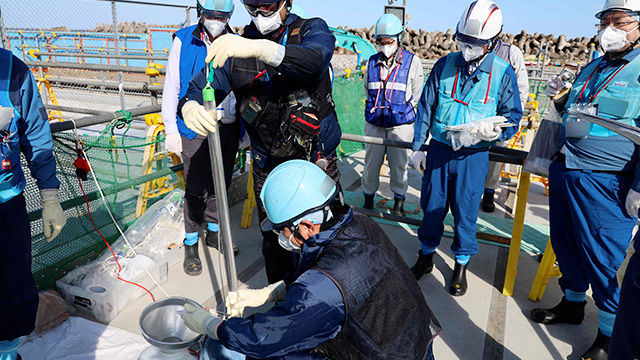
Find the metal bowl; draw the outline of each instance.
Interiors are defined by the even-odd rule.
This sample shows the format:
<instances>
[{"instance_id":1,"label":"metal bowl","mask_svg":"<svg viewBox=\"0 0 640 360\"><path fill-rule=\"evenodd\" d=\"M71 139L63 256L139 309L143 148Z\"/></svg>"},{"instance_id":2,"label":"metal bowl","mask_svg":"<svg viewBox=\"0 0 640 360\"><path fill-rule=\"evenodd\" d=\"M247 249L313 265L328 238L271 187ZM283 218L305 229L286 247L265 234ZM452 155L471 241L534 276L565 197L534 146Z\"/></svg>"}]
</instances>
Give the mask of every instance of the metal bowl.
<instances>
[{"instance_id":1,"label":"metal bowl","mask_svg":"<svg viewBox=\"0 0 640 360\"><path fill-rule=\"evenodd\" d=\"M184 304L188 302L196 306L201 307L199 304L192 300L182 297L169 297L157 301L147 306L142 312L139 319L139 324L142 335L151 345L161 350L168 351L177 350L189 347L199 341L202 335L195 332L188 328L184 323L177 311L185 311Z\"/></svg>"}]
</instances>

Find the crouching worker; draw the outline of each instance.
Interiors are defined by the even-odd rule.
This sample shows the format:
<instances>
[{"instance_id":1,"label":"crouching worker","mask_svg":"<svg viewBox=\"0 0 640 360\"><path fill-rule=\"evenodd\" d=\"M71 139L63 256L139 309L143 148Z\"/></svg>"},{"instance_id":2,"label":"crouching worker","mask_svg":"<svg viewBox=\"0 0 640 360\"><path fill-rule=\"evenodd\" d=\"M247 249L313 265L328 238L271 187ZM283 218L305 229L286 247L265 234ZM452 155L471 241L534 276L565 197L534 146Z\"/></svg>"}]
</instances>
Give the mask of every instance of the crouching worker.
<instances>
[{"instance_id":1,"label":"crouching worker","mask_svg":"<svg viewBox=\"0 0 640 360\"><path fill-rule=\"evenodd\" d=\"M428 306L414 277L397 250L377 223L365 216L355 213L344 203L341 189L325 172L309 161L292 160L277 166L267 177L260 195L268 217L262 224L262 231L276 231L281 246L293 254L296 270L286 276L284 281L256 290L242 290L229 294L227 301L232 315L241 315L246 307L257 307L270 302L278 301L270 310L243 318L237 317L224 321L211 315L207 310L185 306L190 313L183 315L184 322L193 330L219 340L224 347L245 354L249 358L290 359L433 359L431 342L441 329Z\"/></svg>"}]
</instances>

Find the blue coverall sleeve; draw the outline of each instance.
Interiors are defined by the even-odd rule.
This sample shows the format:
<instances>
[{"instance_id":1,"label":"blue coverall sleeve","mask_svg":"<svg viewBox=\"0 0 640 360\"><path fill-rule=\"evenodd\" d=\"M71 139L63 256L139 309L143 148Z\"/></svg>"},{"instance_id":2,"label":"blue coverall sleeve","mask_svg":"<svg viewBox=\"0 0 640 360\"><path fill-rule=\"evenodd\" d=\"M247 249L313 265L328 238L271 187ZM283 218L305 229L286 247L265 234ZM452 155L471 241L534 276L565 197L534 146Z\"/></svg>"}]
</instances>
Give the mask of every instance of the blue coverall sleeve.
<instances>
[{"instance_id":1,"label":"blue coverall sleeve","mask_svg":"<svg viewBox=\"0 0 640 360\"><path fill-rule=\"evenodd\" d=\"M335 38L329 29L325 21L318 18L307 20L300 31L302 39L299 45L285 45L285 55L282 62L276 69L286 76L293 77L302 82L317 82L322 78L328 69L335 49Z\"/></svg>"},{"instance_id":2,"label":"blue coverall sleeve","mask_svg":"<svg viewBox=\"0 0 640 360\"><path fill-rule=\"evenodd\" d=\"M517 81L517 77L510 65L503 76L498 94L498 108L497 115L505 117L509 123L515 124L516 126L504 128L498 141L506 141L515 135L519 129L519 125L523 114Z\"/></svg>"},{"instance_id":3,"label":"blue coverall sleeve","mask_svg":"<svg viewBox=\"0 0 640 360\"><path fill-rule=\"evenodd\" d=\"M10 95L13 104L20 115L18 130L20 141L20 148L28 163L32 177L36 178L36 183L39 189L57 189L60 183L56 176L56 163L53 153L53 144L47 111L44 106L32 73L25 64L14 58L10 93L14 93L14 90L18 90L16 97ZM19 90L13 87L19 85Z\"/></svg>"},{"instance_id":4,"label":"blue coverall sleeve","mask_svg":"<svg viewBox=\"0 0 640 360\"><path fill-rule=\"evenodd\" d=\"M439 81L446 62L446 57L442 57L435 64L428 78L422 93L418 106L416 118L414 125L414 138L412 146L412 150L416 151L425 143L428 138L433 114L434 114L438 104L438 97Z\"/></svg>"},{"instance_id":5,"label":"blue coverall sleeve","mask_svg":"<svg viewBox=\"0 0 640 360\"><path fill-rule=\"evenodd\" d=\"M220 324L217 329L217 335L222 344L229 349L257 358L266 358L277 357L292 353L313 349L335 337L341 331L345 318L345 308L343 298L335 283L323 274L313 269L302 274L287 290L285 303L278 304L265 313L253 315L245 319L241 318L232 318Z\"/></svg>"}]
</instances>

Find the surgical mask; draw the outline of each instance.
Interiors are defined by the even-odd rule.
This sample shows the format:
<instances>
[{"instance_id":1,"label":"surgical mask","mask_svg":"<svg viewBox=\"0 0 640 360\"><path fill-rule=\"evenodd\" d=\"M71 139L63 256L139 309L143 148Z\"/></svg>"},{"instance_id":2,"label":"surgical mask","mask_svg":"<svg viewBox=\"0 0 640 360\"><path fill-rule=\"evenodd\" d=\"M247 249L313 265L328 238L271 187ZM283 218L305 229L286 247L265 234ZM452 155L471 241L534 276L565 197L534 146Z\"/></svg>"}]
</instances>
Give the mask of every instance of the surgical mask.
<instances>
[{"instance_id":1,"label":"surgical mask","mask_svg":"<svg viewBox=\"0 0 640 360\"><path fill-rule=\"evenodd\" d=\"M283 2L283 5L275 12L271 15L267 17L263 16L259 14L256 16L251 16L252 21L260 33L264 35L268 34L280 28L283 24L280 13L286 2Z\"/></svg>"},{"instance_id":2,"label":"surgical mask","mask_svg":"<svg viewBox=\"0 0 640 360\"><path fill-rule=\"evenodd\" d=\"M622 49L626 44L630 42L627 38L627 35L637 29L640 25L627 32L623 30L614 28L610 26L605 29L601 30L599 34L599 41L601 46L605 52L610 53L614 53Z\"/></svg>"},{"instance_id":3,"label":"surgical mask","mask_svg":"<svg viewBox=\"0 0 640 360\"><path fill-rule=\"evenodd\" d=\"M286 250L290 252L296 252L300 253L301 252L301 248L294 243L293 240L292 240L294 236L293 232L289 238L285 237L281 231L278 235L278 241L281 247Z\"/></svg>"},{"instance_id":4,"label":"surgical mask","mask_svg":"<svg viewBox=\"0 0 640 360\"><path fill-rule=\"evenodd\" d=\"M226 23L213 19L205 19L203 23L205 27L211 36L214 38L218 37L225 30L226 24Z\"/></svg>"},{"instance_id":5,"label":"surgical mask","mask_svg":"<svg viewBox=\"0 0 640 360\"><path fill-rule=\"evenodd\" d=\"M393 44L391 45L384 45L380 46L381 51L385 56L388 59L396 52L398 48L397 44Z\"/></svg>"},{"instance_id":6,"label":"surgical mask","mask_svg":"<svg viewBox=\"0 0 640 360\"><path fill-rule=\"evenodd\" d=\"M484 55L484 46L474 45L458 41L458 43L461 48L462 53L463 57L467 63L469 63L480 58Z\"/></svg>"}]
</instances>

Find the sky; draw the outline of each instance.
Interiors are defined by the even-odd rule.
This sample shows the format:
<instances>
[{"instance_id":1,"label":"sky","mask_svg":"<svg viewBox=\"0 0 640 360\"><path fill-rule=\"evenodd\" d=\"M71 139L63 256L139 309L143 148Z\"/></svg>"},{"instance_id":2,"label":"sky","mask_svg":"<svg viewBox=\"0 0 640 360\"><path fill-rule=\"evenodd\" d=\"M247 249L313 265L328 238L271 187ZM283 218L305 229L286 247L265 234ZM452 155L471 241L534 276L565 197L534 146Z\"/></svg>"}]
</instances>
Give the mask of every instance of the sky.
<instances>
[{"instance_id":1,"label":"sky","mask_svg":"<svg viewBox=\"0 0 640 360\"><path fill-rule=\"evenodd\" d=\"M532 34L536 32L558 35L563 33L570 37L593 36L596 32L594 25L597 21L593 15L603 7L604 0L580 0L576 1L560 0L503 0L497 2L503 12L505 32L518 33L523 29ZM93 28L98 23L111 23L111 7L109 2L92 0L0 0L0 6L6 27L34 28L38 29L64 25L72 30ZM295 3L303 7L309 15L324 18L330 26L371 27L382 13L387 0L294 0ZM408 13L412 16L408 24L409 28L431 31L454 28L470 0L407 0ZM144 22L158 24L184 22L185 14L183 9L136 5L118 4L118 20ZM231 23L236 26L248 24L250 19L240 0L235 0L236 9ZM181 5L195 5L196 0L145 0L148 2ZM29 16L24 17L24 9L29 9ZM402 5L402 0L395 4Z\"/></svg>"}]
</instances>

